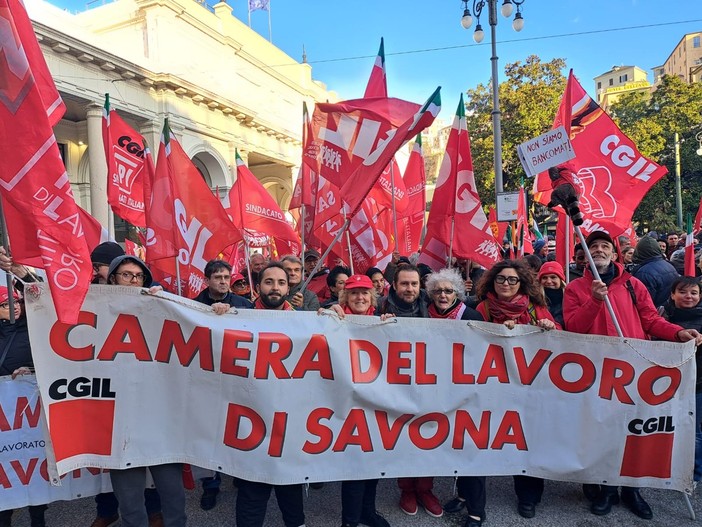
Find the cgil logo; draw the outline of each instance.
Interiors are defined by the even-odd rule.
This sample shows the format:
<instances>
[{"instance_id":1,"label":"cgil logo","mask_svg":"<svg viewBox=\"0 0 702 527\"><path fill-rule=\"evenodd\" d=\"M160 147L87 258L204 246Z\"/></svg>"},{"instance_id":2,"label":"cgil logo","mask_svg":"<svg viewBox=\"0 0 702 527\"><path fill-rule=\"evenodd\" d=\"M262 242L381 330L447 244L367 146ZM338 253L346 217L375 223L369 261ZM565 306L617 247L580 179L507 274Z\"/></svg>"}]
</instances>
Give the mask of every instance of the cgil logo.
<instances>
[{"instance_id":1,"label":"cgil logo","mask_svg":"<svg viewBox=\"0 0 702 527\"><path fill-rule=\"evenodd\" d=\"M651 434L657 432L674 432L675 428L673 424L673 416L661 416L659 417L653 417L646 420L640 419L635 419L629 422L628 427L629 432L636 435Z\"/></svg>"},{"instance_id":2,"label":"cgil logo","mask_svg":"<svg viewBox=\"0 0 702 527\"><path fill-rule=\"evenodd\" d=\"M70 396L74 398L82 398L86 397L99 398L108 398L115 399L116 393L110 388L111 378L93 378L79 377L69 381L68 379L58 379L51 384L48 391L50 398L54 400L63 400Z\"/></svg>"}]
</instances>

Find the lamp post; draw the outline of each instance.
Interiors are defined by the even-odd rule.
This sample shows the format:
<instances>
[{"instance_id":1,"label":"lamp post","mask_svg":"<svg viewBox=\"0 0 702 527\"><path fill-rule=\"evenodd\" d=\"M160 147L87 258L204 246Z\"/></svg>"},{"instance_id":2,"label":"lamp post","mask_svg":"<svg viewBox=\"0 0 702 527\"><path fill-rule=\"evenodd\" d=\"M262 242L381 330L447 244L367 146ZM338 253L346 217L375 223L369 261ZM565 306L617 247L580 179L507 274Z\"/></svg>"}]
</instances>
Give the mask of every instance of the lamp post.
<instances>
[{"instance_id":1,"label":"lamp post","mask_svg":"<svg viewBox=\"0 0 702 527\"><path fill-rule=\"evenodd\" d=\"M501 118L499 103L498 60L496 48L497 4L498 0L472 0L473 9L477 22L473 37L476 43L482 42L484 38L484 32L480 23L480 19L483 9L487 5L489 12L489 24L491 28L491 35L492 55L491 59L492 67L492 85L493 107L492 113L493 127L495 183L496 193L503 192L502 153ZM518 32L524 27L524 20L521 13L521 6L525 0L503 0L501 12L504 17L510 18L516 5L516 12L512 25L513 29ZM461 24L464 29L469 29L473 23L473 18L468 7L469 0L463 0L464 8Z\"/></svg>"}]
</instances>

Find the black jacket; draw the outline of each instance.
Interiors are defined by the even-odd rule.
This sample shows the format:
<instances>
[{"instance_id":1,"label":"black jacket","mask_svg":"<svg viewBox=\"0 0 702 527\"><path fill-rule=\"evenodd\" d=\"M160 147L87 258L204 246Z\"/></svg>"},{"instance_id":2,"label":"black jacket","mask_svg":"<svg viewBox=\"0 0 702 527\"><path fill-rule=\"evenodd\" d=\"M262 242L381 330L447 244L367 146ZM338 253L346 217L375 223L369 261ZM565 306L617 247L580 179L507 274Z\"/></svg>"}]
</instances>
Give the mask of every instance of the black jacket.
<instances>
[{"instance_id":1,"label":"black jacket","mask_svg":"<svg viewBox=\"0 0 702 527\"><path fill-rule=\"evenodd\" d=\"M422 288L418 298L411 304L404 301L398 297L393 286L391 285L387 296L381 298L378 303L378 312L381 314L393 313L396 317L405 317L428 318L428 306L429 298L426 292Z\"/></svg>"},{"instance_id":2,"label":"black jacket","mask_svg":"<svg viewBox=\"0 0 702 527\"><path fill-rule=\"evenodd\" d=\"M193 299L196 301L210 306L216 303L224 303L236 308L251 309L253 308L253 304L248 300L240 296L230 292L227 293L223 299L217 300L212 299L209 295L209 291L206 287L198 296Z\"/></svg>"},{"instance_id":3,"label":"black jacket","mask_svg":"<svg viewBox=\"0 0 702 527\"><path fill-rule=\"evenodd\" d=\"M0 369L0 375L11 375L18 367L33 367L33 363L27 325L27 320L25 316L20 316L13 325L7 320L0 321L0 357L2 356L8 343L12 340L10 347L3 363Z\"/></svg>"},{"instance_id":4,"label":"black jacket","mask_svg":"<svg viewBox=\"0 0 702 527\"><path fill-rule=\"evenodd\" d=\"M636 267L632 268L631 274L645 284L652 298L654 305L658 307L666 303L670 296L672 283L680 276L674 266L667 261L661 256L654 256L644 261Z\"/></svg>"}]
</instances>

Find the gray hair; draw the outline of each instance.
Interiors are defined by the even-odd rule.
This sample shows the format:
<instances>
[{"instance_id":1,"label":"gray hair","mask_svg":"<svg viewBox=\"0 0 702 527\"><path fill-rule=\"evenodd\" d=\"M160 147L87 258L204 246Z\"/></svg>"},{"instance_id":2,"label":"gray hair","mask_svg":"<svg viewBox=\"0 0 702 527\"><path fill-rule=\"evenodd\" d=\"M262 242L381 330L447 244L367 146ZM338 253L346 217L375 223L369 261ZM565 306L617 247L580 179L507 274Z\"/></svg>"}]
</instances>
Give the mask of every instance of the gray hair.
<instances>
[{"instance_id":1,"label":"gray hair","mask_svg":"<svg viewBox=\"0 0 702 527\"><path fill-rule=\"evenodd\" d=\"M281 263L284 262L290 262L298 264L302 266L303 264L300 258L294 255L286 255L281 259Z\"/></svg>"},{"instance_id":2,"label":"gray hair","mask_svg":"<svg viewBox=\"0 0 702 527\"><path fill-rule=\"evenodd\" d=\"M464 280L457 269L449 268L444 268L439 271L431 273L426 280L426 291L431 294L436 289L439 282L443 281L451 283L459 301L463 301L466 297Z\"/></svg>"}]
</instances>

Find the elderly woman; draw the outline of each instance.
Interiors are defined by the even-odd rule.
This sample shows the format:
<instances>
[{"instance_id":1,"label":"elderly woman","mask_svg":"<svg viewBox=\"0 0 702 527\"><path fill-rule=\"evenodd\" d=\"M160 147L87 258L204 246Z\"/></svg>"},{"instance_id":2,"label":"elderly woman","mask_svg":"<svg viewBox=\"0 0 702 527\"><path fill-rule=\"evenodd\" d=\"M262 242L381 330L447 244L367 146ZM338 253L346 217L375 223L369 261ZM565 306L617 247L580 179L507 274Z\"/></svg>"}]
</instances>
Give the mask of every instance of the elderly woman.
<instances>
[{"instance_id":1,"label":"elderly woman","mask_svg":"<svg viewBox=\"0 0 702 527\"><path fill-rule=\"evenodd\" d=\"M564 327L563 310L562 308L565 285L565 276L563 268L557 261L551 261L543 264L538 273L537 277L544 290L544 293L547 300L548 309L556 322L562 327Z\"/></svg>"},{"instance_id":2,"label":"elderly woman","mask_svg":"<svg viewBox=\"0 0 702 527\"><path fill-rule=\"evenodd\" d=\"M375 504L378 479L361 480L343 481L341 486L342 508L342 527L356 527L360 524L377 527L390 527L386 519L377 512ZM344 318L346 314L361 315L375 315L377 303L377 294L372 280L368 276L355 274L348 278L343 288L339 293L339 304L330 305L329 309L335 312L340 318ZM395 315L381 315L382 321ZM323 313L325 309L319 308L318 313Z\"/></svg>"},{"instance_id":3,"label":"elderly woman","mask_svg":"<svg viewBox=\"0 0 702 527\"><path fill-rule=\"evenodd\" d=\"M426 283L426 289L432 301L428 309L429 317L459 320L475 320L482 321L483 317L474 309L467 306L462 302L465 298L465 283L458 270L445 268L428 276ZM482 476L466 477L462 476L457 479L457 496L444 505L443 510L448 513L454 513L466 508L468 516L464 527L480 527L485 516L486 494L486 478Z\"/></svg>"},{"instance_id":4,"label":"elderly woman","mask_svg":"<svg viewBox=\"0 0 702 527\"><path fill-rule=\"evenodd\" d=\"M477 296L481 301L476 308L487 321L503 324L512 330L516 324L534 325L546 329L561 329L548 310L544 292L537 280L534 272L525 262L517 260L506 260L497 263L484 274L478 285ZM514 485L518 500L518 512L523 518L534 518L536 504L540 502L543 493L544 479L527 476L514 476Z\"/></svg>"}]
</instances>

